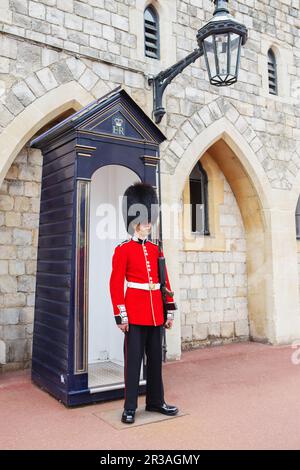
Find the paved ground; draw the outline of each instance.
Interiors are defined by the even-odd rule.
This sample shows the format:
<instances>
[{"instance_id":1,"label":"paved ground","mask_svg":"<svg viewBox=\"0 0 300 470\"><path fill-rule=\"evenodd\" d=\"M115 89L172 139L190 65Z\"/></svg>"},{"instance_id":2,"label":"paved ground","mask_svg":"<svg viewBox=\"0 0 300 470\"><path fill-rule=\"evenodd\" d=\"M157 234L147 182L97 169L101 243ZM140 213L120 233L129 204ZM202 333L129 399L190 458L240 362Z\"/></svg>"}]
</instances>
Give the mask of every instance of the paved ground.
<instances>
[{"instance_id":1,"label":"paved ground","mask_svg":"<svg viewBox=\"0 0 300 470\"><path fill-rule=\"evenodd\" d=\"M187 415L169 420L118 430L95 415L101 411L123 409L123 400L72 409L68 409L31 383L29 372L9 373L0 375L0 449L214 449L300 449L300 365L292 365L291 356L294 351L291 347L274 347L253 343L244 343L184 352L181 361L163 364L166 401L179 407ZM140 409L145 397L139 397Z\"/></svg>"}]
</instances>

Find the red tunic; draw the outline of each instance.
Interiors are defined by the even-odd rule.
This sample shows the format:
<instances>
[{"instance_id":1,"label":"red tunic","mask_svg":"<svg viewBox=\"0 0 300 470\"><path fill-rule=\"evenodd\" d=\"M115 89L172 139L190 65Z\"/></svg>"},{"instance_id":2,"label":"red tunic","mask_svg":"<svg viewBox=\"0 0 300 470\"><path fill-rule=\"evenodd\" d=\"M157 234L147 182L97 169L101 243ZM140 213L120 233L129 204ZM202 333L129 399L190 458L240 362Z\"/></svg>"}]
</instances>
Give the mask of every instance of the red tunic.
<instances>
[{"instance_id":1,"label":"red tunic","mask_svg":"<svg viewBox=\"0 0 300 470\"><path fill-rule=\"evenodd\" d=\"M131 287L127 287L125 296L124 293L124 283L125 279L129 282L147 283L151 282L159 284L158 267L159 248L157 244L146 239L143 244L137 237L133 237L128 240L124 241L115 248L112 260L112 270L110 280L110 292L113 309L115 316L126 309L129 324L160 326L164 323L162 294L160 289L156 290L144 290ZM166 286L171 291L167 269L166 267ZM173 304L174 299L167 294L166 299L168 303Z\"/></svg>"}]
</instances>

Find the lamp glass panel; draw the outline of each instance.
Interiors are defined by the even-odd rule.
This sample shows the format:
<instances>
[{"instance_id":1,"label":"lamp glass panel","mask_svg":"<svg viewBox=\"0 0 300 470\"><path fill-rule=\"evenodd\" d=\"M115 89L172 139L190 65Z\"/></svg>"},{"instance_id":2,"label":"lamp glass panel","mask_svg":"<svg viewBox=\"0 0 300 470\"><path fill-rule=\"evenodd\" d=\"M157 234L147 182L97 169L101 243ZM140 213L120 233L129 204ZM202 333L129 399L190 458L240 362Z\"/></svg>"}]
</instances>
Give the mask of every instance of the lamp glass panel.
<instances>
[{"instance_id":1,"label":"lamp glass panel","mask_svg":"<svg viewBox=\"0 0 300 470\"><path fill-rule=\"evenodd\" d=\"M218 64L218 66L216 67L218 75L223 76L221 77L226 77L228 73L228 36L230 36L226 33L224 34L216 34L215 36L216 52L216 60Z\"/></svg>"},{"instance_id":2,"label":"lamp glass panel","mask_svg":"<svg viewBox=\"0 0 300 470\"><path fill-rule=\"evenodd\" d=\"M240 44L241 40L241 36L234 33L230 33L230 74L234 76L237 74L237 65L239 54Z\"/></svg>"},{"instance_id":3,"label":"lamp glass panel","mask_svg":"<svg viewBox=\"0 0 300 470\"><path fill-rule=\"evenodd\" d=\"M210 77L214 77L216 74L216 68L215 51L213 39L213 36L208 36L208 37L204 39L203 43L204 47L204 52L206 56L206 60L208 68L208 72Z\"/></svg>"}]
</instances>

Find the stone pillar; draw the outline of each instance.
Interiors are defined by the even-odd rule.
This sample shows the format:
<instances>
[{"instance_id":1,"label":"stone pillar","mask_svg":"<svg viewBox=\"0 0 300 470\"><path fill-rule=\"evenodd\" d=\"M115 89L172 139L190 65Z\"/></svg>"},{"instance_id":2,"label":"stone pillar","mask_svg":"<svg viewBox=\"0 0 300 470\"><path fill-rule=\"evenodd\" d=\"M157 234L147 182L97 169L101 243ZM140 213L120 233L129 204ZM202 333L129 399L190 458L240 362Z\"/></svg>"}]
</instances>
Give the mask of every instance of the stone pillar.
<instances>
[{"instance_id":1,"label":"stone pillar","mask_svg":"<svg viewBox=\"0 0 300 470\"><path fill-rule=\"evenodd\" d=\"M300 319L297 254L297 244L295 228L295 207L290 201L290 194L284 192L279 190L274 192L277 202L267 215L268 220L270 224L270 230L266 240L266 258L270 257L270 261L267 265L269 280L271 283L268 301L268 316L272 321L269 339L273 344L289 344L295 340L300 338Z\"/></svg>"}]
</instances>

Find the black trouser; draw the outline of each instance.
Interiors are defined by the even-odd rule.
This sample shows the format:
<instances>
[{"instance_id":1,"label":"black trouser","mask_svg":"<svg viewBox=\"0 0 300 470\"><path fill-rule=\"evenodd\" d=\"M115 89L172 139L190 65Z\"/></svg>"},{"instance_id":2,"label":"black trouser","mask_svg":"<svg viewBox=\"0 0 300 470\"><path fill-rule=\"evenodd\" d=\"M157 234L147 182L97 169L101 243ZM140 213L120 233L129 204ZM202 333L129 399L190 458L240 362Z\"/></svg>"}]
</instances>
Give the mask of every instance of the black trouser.
<instances>
[{"instance_id":1,"label":"black trouser","mask_svg":"<svg viewBox=\"0 0 300 470\"><path fill-rule=\"evenodd\" d=\"M138 390L140 377L141 363L145 350L146 354L146 372L147 376L146 395L146 404L151 405L162 405L164 401L164 393L162 377L162 348L163 326L152 326L129 324L129 331L125 333L124 344L124 368L125 398L124 409L136 410L138 398Z\"/></svg>"}]
</instances>

